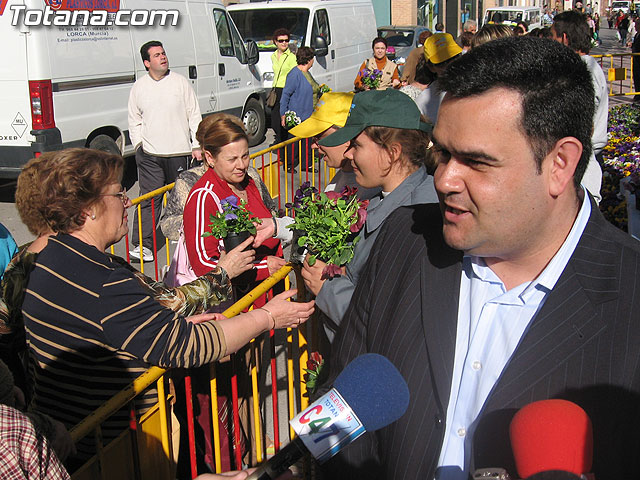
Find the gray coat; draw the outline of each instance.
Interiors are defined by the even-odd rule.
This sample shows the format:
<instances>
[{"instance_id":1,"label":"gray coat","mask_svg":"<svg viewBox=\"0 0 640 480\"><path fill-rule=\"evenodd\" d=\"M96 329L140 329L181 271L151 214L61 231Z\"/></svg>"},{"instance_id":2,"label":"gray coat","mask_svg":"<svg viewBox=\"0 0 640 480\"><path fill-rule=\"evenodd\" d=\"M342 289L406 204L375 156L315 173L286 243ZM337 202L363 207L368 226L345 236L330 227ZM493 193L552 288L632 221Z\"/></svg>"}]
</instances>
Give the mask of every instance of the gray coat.
<instances>
[{"instance_id":1,"label":"gray coat","mask_svg":"<svg viewBox=\"0 0 640 480\"><path fill-rule=\"evenodd\" d=\"M316 298L316 304L325 314L325 329L331 342L348 307L360 274L367 262L372 247L383 224L389 215L399 207L438 202L433 182L433 177L427 173L426 168L422 166L407 178L395 189L386 196L383 201L381 196L377 196L371 199L364 228L360 233L360 239L355 248L354 257L346 268L346 275L338 276L325 281Z\"/></svg>"}]
</instances>

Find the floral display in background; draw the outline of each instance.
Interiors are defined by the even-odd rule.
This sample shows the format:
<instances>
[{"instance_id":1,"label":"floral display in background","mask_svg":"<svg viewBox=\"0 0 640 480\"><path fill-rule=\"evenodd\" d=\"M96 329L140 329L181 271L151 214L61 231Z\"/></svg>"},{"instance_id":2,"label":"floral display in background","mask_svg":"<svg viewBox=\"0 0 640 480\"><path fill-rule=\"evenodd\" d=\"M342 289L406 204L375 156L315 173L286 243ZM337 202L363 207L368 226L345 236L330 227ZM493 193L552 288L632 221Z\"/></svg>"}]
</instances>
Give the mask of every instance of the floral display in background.
<instances>
[{"instance_id":1,"label":"floral display in background","mask_svg":"<svg viewBox=\"0 0 640 480\"><path fill-rule=\"evenodd\" d=\"M327 264L323 270L322 278L331 278L342 273L342 266L346 265L353 257L354 248L359 239L358 234L366 220L368 201L360 201L356 195L357 189L346 187L340 192L317 193L306 181L296 193L293 204L285 205L293 209L294 223L287 227L300 232L297 241L298 246L307 248L309 252L307 259L309 265L313 266L318 258Z\"/></svg>"},{"instance_id":2,"label":"floral display in background","mask_svg":"<svg viewBox=\"0 0 640 480\"><path fill-rule=\"evenodd\" d=\"M378 89L382 75L382 71L378 69L371 70L367 68L360 71L362 84L366 86L370 89Z\"/></svg>"},{"instance_id":3,"label":"floral display in background","mask_svg":"<svg viewBox=\"0 0 640 480\"><path fill-rule=\"evenodd\" d=\"M628 178L628 186L640 197L640 152L639 148L640 134L640 109L633 106L625 105L612 107L609 111L608 128L609 139L604 151L603 182L601 192L603 198L600 204L600 209L607 220L622 230L627 231L627 207L625 198L621 189L620 180Z\"/></svg>"},{"instance_id":4,"label":"floral display in background","mask_svg":"<svg viewBox=\"0 0 640 480\"><path fill-rule=\"evenodd\" d=\"M219 239L223 239L230 233L235 233L248 232L252 235L256 235L256 228L254 223L261 223L261 219L251 217L250 213L247 209L245 200L238 203L238 198L232 195L221 200L220 204L221 210L214 215L210 213L210 219L209 232L205 232L202 236L212 236Z\"/></svg>"}]
</instances>

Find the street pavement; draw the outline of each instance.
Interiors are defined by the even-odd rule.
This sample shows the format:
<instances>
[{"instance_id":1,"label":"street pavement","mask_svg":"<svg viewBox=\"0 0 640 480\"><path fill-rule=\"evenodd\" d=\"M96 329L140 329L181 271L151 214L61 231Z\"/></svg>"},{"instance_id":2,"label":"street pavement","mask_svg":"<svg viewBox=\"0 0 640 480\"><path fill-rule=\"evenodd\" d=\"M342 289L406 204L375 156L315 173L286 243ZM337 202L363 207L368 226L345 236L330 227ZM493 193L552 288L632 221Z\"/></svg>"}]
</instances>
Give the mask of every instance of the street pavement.
<instances>
[{"instance_id":1,"label":"street pavement","mask_svg":"<svg viewBox=\"0 0 640 480\"><path fill-rule=\"evenodd\" d=\"M611 86L613 93L629 92L632 84L631 75L631 56L620 57L615 55L632 53L631 48L622 45L618 42L615 29L609 29L606 19L603 18L601 22L600 36L602 40L602 45L591 50L590 55L614 55L613 57L606 57L602 58L602 65L606 78L609 68L627 68L627 80L624 82L615 82ZM633 103L634 96L616 96L609 98L609 106ZM638 62L640 57L636 57Z\"/></svg>"}]
</instances>

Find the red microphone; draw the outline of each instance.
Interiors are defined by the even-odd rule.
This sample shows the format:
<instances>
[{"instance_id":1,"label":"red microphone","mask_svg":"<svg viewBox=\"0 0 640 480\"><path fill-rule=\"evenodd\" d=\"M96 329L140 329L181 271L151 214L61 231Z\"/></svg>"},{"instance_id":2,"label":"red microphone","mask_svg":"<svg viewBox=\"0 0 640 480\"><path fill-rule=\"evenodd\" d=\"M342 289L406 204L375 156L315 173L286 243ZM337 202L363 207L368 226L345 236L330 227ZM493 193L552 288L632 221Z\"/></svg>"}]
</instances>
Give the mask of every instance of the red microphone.
<instances>
[{"instance_id":1,"label":"red microphone","mask_svg":"<svg viewBox=\"0 0 640 480\"><path fill-rule=\"evenodd\" d=\"M576 404L566 400L550 399L535 402L525 406L517 412L510 424L510 439L517 469L520 478L525 478L540 472L552 470L559 470L573 473L579 476L591 470L593 449L592 424L586 412Z\"/></svg>"}]
</instances>

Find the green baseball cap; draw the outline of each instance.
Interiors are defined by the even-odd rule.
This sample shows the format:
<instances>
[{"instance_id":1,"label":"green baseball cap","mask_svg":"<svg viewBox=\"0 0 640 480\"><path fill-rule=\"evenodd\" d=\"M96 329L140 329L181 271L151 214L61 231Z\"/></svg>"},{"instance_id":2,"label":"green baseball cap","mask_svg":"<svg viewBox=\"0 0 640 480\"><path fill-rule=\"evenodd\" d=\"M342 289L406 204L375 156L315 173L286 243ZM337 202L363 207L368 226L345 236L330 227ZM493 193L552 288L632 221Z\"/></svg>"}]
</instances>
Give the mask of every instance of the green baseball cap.
<instances>
[{"instance_id":1,"label":"green baseball cap","mask_svg":"<svg viewBox=\"0 0 640 480\"><path fill-rule=\"evenodd\" d=\"M344 127L319 141L320 145L329 147L338 146L351 140L361 133L367 126L378 126L412 130L421 130L425 132L432 132L432 126L420 120L420 111L412 99L407 95L397 90L391 89L384 90L371 90L358 93L354 96L350 112Z\"/></svg>"}]
</instances>

